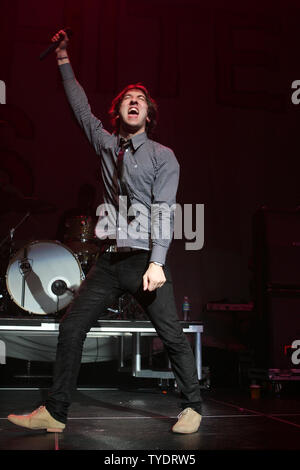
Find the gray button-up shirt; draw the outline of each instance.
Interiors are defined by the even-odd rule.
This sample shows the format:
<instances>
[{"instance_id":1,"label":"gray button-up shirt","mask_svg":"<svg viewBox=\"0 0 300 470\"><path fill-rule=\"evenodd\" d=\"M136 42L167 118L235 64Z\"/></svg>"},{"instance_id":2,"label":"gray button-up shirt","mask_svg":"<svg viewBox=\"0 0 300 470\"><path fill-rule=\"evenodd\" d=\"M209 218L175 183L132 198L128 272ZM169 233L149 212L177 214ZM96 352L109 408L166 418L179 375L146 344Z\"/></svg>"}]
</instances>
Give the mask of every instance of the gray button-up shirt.
<instances>
[{"instance_id":1,"label":"gray button-up shirt","mask_svg":"<svg viewBox=\"0 0 300 470\"><path fill-rule=\"evenodd\" d=\"M118 135L107 132L104 128L100 120L93 115L85 93L76 79L70 63L59 66L61 72L65 91L76 118L96 152L101 158L101 170L104 187L103 203L98 209L97 213L99 217L96 229L96 235L101 239L109 238L115 239L118 246L128 246L151 250L150 261L154 261L164 264L167 252L173 236L174 220L174 213L179 177L179 165L172 150L148 138L145 132L132 137L132 145L125 151L123 159L122 184L123 191L120 195L120 188L117 178L117 159L120 147L119 143L120 139Z\"/></svg>"}]
</instances>

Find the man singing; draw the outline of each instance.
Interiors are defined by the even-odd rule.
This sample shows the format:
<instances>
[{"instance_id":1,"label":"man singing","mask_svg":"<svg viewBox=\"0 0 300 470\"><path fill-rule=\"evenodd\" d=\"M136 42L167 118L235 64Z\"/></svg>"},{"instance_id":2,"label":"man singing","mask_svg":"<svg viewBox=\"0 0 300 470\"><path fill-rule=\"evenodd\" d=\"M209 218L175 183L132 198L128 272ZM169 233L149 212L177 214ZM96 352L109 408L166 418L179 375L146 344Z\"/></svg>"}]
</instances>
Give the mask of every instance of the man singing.
<instances>
[{"instance_id":1,"label":"man singing","mask_svg":"<svg viewBox=\"0 0 300 470\"><path fill-rule=\"evenodd\" d=\"M113 100L110 113L114 131L112 135L104 129L101 121L92 114L85 92L75 78L67 52L68 38L64 31L59 31L51 41L57 41L61 33L64 38L56 50L57 59L68 101L78 122L100 159L104 191L104 204L100 210L95 234L107 243L97 261L82 284L76 296L60 323L53 383L45 404L30 414L22 416L9 415L8 419L15 424L32 429L45 429L49 432L62 432L65 427L73 392L76 388L81 361L83 343L87 334L104 310L107 299L116 298L127 292L133 295L148 315L166 349L182 399L181 410L177 421L172 428L173 432L187 434L197 432L201 421L201 396L194 356L189 343L183 332L177 316L171 277L166 258L171 239L160 226L161 222L169 220L173 234L174 219L167 209L174 205L179 180L179 166L173 151L148 138L156 123L157 107L146 88L140 84L129 85ZM120 206L120 201L125 201L131 206L125 215ZM134 217L137 213L136 208L141 215Z\"/></svg>"}]
</instances>

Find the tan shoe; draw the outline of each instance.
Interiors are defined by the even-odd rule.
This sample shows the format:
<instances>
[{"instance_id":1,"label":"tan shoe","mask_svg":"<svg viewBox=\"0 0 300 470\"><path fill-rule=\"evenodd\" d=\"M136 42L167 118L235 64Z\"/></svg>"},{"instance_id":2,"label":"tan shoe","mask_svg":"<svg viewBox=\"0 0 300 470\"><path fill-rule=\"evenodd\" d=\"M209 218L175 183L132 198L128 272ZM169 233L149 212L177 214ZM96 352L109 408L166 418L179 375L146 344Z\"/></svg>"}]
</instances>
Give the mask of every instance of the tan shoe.
<instances>
[{"instance_id":1,"label":"tan shoe","mask_svg":"<svg viewBox=\"0 0 300 470\"><path fill-rule=\"evenodd\" d=\"M56 420L50 415L45 406L41 406L30 414L28 415L14 415L12 414L7 417L9 421L15 424L26 428L38 430L41 429L45 429L49 432L63 432L66 425Z\"/></svg>"},{"instance_id":2,"label":"tan shoe","mask_svg":"<svg viewBox=\"0 0 300 470\"><path fill-rule=\"evenodd\" d=\"M179 433L188 434L197 432L199 428L201 422L202 416L191 408L185 408L178 416L178 420L176 424L172 427L172 431L175 433Z\"/></svg>"}]
</instances>

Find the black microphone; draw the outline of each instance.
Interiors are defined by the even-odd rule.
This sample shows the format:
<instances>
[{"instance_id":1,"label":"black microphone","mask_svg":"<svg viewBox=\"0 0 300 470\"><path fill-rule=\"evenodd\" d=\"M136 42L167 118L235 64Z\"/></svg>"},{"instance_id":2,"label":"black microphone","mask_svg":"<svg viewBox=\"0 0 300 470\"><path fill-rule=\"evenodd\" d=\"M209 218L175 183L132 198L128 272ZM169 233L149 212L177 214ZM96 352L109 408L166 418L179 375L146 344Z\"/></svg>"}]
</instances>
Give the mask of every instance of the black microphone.
<instances>
[{"instance_id":1,"label":"black microphone","mask_svg":"<svg viewBox=\"0 0 300 470\"><path fill-rule=\"evenodd\" d=\"M67 286L66 282L63 280L57 280L52 283L51 288L52 291L55 295L60 296L64 294L67 290L68 289Z\"/></svg>"},{"instance_id":2,"label":"black microphone","mask_svg":"<svg viewBox=\"0 0 300 470\"><path fill-rule=\"evenodd\" d=\"M59 34L59 39L51 44L48 48L41 53L39 58L42 60L48 56L51 52L53 52L64 39L65 36L63 34ZM64 28L65 33L67 34L68 38L70 38L73 34L72 30L69 28Z\"/></svg>"},{"instance_id":3,"label":"black microphone","mask_svg":"<svg viewBox=\"0 0 300 470\"><path fill-rule=\"evenodd\" d=\"M59 279L52 283L51 288L52 292L57 296L61 296L62 295L66 292L68 291L69 292L74 296L75 293L73 289L67 287L66 281Z\"/></svg>"}]
</instances>

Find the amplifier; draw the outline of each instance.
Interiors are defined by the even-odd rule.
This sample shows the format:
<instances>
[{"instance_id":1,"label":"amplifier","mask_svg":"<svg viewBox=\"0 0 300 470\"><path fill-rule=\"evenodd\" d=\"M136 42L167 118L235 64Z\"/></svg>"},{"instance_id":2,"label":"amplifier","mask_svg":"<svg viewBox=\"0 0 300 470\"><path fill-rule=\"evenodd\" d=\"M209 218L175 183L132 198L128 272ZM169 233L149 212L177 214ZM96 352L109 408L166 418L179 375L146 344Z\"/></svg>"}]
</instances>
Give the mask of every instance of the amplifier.
<instances>
[{"instance_id":1,"label":"amplifier","mask_svg":"<svg viewBox=\"0 0 300 470\"><path fill-rule=\"evenodd\" d=\"M208 302L206 305L206 310L209 311L235 311L239 312L246 311L253 311L254 307L254 303L253 302L245 303L230 303L212 302Z\"/></svg>"}]
</instances>

